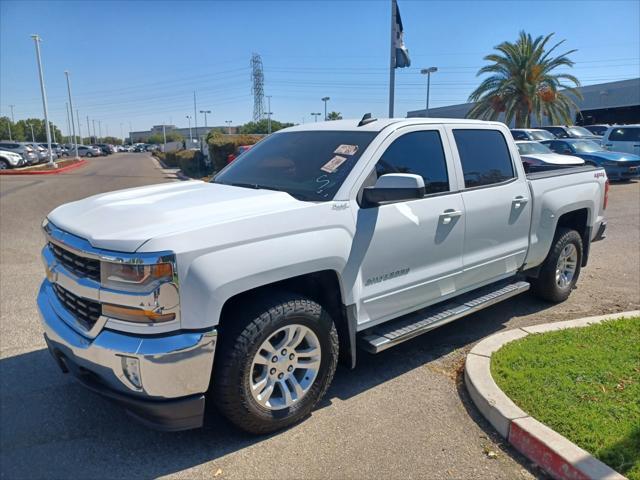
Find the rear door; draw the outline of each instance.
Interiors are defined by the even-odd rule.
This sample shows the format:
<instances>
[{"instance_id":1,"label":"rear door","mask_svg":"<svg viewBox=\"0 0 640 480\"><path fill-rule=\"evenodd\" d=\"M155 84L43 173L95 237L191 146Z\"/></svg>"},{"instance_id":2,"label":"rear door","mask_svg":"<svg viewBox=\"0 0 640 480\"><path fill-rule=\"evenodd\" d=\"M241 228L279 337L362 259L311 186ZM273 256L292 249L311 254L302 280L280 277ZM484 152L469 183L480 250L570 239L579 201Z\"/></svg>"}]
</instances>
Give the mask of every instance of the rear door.
<instances>
[{"instance_id":1,"label":"rear door","mask_svg":"<svg viewBox=\"0 0 640 480\"><path fill-rule=\"evenodd\" d=\"M640 155L640 126L629 126L627 127L617 127L610 129L603 140L603 145L607 150L637 154Z\"/></svg>"},{"instance_id":2,"label":"rear door","mask_svg":"<svg viewBox=\"0 0 640 480\"><path fill-rule=\"evenodd\" d=\"M516 163L519 159L515 144L508 141L508 130L489 125L461 125L448 127L448 133L457 162L459 184L465 211L465 235L463 259L463 271L459 281L459 289L474 288L513 275L524 262L529 243L531 204L530 191L522 166Z\"/></svg>"}]
</instances>

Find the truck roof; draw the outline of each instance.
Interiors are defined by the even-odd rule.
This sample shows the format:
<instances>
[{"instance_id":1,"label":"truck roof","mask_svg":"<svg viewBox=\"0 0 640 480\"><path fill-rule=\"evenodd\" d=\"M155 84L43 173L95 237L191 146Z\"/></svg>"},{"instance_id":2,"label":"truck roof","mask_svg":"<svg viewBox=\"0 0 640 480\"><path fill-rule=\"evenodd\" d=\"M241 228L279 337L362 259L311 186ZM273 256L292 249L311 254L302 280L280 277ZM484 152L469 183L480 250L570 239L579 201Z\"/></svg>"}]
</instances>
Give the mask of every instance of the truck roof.
<instances>
[{"instance_id":1,"label":"truck roof","mask_svg":"<svg viewBox=\"0 0 640 480\"><path fill-rule=\"evenodd\" d=\"M433 124L491 124L505 126L500 122L492 122L477 120L450 118L435 118L413 117L411 118L386 118L378 119L362 126L358 126L360 119L349 119L307 123L298 125L281 130L283 132L322 130L331 131L371 131L378 132L391 125L402 126Z\"/></svg>"}]
</instances>

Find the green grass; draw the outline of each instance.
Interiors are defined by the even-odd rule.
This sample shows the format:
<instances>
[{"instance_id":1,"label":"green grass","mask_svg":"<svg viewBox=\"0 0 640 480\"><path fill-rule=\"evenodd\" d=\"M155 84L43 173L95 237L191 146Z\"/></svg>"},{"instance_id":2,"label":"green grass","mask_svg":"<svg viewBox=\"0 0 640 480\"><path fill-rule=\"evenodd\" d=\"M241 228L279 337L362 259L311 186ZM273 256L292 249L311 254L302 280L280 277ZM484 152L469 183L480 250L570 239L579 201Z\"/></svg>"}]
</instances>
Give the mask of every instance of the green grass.
<instances>
[{"instance_id":1,"label":"green grass","mask_svg":"<svg viewBox=\"0 0 640 480\"><path fill-rule=\"evenodd\" d=\"M492 356L491 371L496 383L514 402L530 415L569 439L614 469L634 480L640 480L640 317L608 321L587 327L530 335L523 339L507 344Z\"/></svg>"}]
</instances>

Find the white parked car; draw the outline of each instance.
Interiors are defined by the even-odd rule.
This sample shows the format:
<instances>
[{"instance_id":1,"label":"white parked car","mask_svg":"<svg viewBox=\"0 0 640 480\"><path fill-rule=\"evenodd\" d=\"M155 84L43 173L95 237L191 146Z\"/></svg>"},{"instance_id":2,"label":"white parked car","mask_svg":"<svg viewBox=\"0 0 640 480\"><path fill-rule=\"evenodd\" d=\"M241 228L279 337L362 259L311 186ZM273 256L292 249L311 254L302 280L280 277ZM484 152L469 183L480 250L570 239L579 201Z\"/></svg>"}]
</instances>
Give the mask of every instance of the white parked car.
<instances>
[{"instance_id":1,"label":"white parked car","mask_svg":"<svg viewBox=\"0 0 640 480\"><path fill-rule=\"evenodd\" d=\"M640 124L633 125L617 125L609 127L603 136L602 140L602 144L607 150L630 153L640 156Z\"/></svg>"},{"instance_id":2,"label":"white parked car","mask_svg":"<svg viewBox=\"0 0 640 480\"><path fill-rule=\"evenodd\" d=\"M526 170L531 171L542 170L546 168L551 168L577 166L581 166L585 164L584 160L578 157L569 155L562 155L554 152L548 147L536 141L516 141L519 153Z\"/></svg>"},{"instance_id":3,"label":"white parked car","mask_svg":"<svg viewBox=\"0 0 640 480\"><path fill-rule=\"evenodd\" d=\"M545 130L541 129L531 129L524 128L520 129L511 129L511 133L514 139L514 140L535 141L552 140L556 138L554 134Z\"/></svg>"},{"instance_id":4,"label":"white parked car","mask_svg":"<svg viewBox=\"0 0 640 480\"><path fill-rule=\"evenodd\" d=\"M157 428L176 430L200 427L208 401L243 430L261 434L280 429L306 418L330 386L339 359L355 367L358 346L374 354L530 289L549 302L567 300L588 260L591 242L604 238L608 183L603 169L590 166L526 174L510 132L503 123L453 119L418 118L377 120L366 116L361 120L342 120L300 125L272 133L217 174L212 182L192 181L160 184L100 194L55 208L42 225L47 241L42 253L46 274L37 299L48 348L62 370L76 375L92 389L121 403L132 415Z\"/></svg>"}]
</instances>

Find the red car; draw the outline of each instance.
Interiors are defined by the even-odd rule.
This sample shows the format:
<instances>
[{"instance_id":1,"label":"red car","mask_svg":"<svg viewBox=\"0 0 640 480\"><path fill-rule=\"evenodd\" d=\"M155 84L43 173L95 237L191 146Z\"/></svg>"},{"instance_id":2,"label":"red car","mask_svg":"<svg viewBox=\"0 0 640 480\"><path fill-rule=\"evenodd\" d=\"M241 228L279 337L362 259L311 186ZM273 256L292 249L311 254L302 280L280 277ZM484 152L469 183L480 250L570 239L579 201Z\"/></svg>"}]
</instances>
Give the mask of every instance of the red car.
<instances>
[{"instance_id":1,"label":"red car","mask_svg":"<svg viewBox=\"0 0 640 480\"><path fill-rule=\"evenodd\" d=\"M231 154L229 154L227 158L227 162L230 163L236 159L239 156L245 152L252 148L252 145L245 145L243 146L239 146L235 152Z\"/></svg>"}]
</instances>

